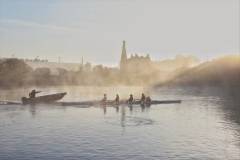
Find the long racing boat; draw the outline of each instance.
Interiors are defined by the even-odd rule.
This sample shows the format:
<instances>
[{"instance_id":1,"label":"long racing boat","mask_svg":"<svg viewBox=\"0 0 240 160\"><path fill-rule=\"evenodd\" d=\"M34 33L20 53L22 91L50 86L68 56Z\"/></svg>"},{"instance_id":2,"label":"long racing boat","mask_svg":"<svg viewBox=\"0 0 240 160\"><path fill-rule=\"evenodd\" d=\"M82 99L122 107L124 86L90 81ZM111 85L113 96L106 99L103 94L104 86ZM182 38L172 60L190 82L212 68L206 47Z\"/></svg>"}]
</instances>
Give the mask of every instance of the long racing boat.
<instances>
[{"instance_id":1,"label":"long racing boat","mask_svg":"<svg viewBox=\"0 0 240 160\"><path fill-rule=\"evenodd\" d=\"M94 101L89 101L73 102L59 102L57 103L63 106L97 106L101 105L102 106L106 105L110 106L119 105L145 105L147 106L161 104L166 104L181 103L181 100L152 100L151 102L147 103L143 103L139 100L136 100L131 103L127 103L129 102L127 100L123 100L118 103L114 102L116 101L110 100L105 102L97 100L92 100Z\"/></svg>"}]
</instances>

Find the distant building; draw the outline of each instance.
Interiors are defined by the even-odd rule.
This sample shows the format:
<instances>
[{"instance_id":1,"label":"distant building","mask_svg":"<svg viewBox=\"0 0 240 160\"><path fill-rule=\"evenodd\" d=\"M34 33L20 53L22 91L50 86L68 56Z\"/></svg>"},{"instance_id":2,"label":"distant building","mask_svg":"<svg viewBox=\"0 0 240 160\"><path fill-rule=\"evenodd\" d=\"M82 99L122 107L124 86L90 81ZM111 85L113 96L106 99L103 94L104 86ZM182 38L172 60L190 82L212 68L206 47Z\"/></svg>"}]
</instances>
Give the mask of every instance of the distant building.
<instances>
[{"instance_id":1,"label":"distant building","mask_svg":"<svg viewBox=\"0 0 240 160\"><path fill-rule=\"evenodd\" d=\"M120 71L123 72L141 72L142 69L146 67L146 65L151 64L152 61L151 60L150 56L148 54L145 56L141 56L137 54L131 54L130 58L128 58L126 48L126 43L127 42L123 41L121 57L120 64Z\"/></svg>"}]
</instances>

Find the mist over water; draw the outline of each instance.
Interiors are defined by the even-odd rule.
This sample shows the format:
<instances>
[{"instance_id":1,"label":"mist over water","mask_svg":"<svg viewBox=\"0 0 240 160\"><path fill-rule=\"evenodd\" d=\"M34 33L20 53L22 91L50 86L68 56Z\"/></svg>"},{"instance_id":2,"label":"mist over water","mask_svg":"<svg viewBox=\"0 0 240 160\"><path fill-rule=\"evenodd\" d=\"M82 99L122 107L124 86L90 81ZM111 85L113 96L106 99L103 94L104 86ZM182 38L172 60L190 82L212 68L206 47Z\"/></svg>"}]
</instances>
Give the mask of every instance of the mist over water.
<instances>
[{"instance_id":1,"label":"mist over water","mask_svg":"<svg viewBox=\"0 0 240 160\"><path fill-rule=\"evenodd\" d=\"M181 104L168 104L154 105L148 108L146 107L134 106L130 109L128 106L110 107L90 107L72 106L66 107L50 105L24 106L18 105L0 106L0 159L79 159L145 159L224 159L240 159L240 125L238 104L239 104L222 94L216 94L221 92L215 88L207 90L201 90L194 88L161 88L154 90L150 90L140 87L81 87L71 86L68 87L36 88L47 93L67 91L68 95L61 100L63 101L78 101L94 99L102 99L103 93L107 93L109 99L113 99L116 93L119 93L121 98L127 98L131 92L134 94L135 98L139 98L141 93L144 92L151 97L158 100L179 99L183 100ZM18 100L20 96L25 96L31 88L13 90L5 90L0 92L0 96L7 99Z\"/></svg>"},{"instance_id":2,"label":"mist over water","mask_svg":"<svg viewBox=\"0 0 240 160\"><path fill-rule=\"evenodd\" d=\"M113 87L108 87L88 86L56 86L58 87L51 86L53 87L29 87L21 88L9 89L5 89L0 92L1 100L7 100L20 101L22 96L24 96L28 97L28 93L33 89L35 89L39 91L42 91L42 93L39 93L38 96L55 93L63 92L67 92L67 95L60 101L75 101L96 100L100 100L102 99L104 94L107 94L109 99L114 99L117 93L118 94L119 94L122 99L126 99L128 98L130 94L132 94L136 96L136 98L140 98L142 92L146 92L146 94L149 94L149 91L147 87L121 86L120 88L119 86Z\"/></svg>"}]
</instances>

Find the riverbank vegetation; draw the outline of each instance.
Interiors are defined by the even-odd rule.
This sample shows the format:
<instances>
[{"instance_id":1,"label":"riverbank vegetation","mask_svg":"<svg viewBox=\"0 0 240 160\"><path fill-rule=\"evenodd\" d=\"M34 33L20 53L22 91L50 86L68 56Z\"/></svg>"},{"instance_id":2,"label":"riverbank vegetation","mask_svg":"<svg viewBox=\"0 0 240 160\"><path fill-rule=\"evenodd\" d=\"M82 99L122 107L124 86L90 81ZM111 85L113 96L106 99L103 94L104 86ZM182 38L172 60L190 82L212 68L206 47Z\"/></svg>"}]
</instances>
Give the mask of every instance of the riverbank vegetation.
<instances>
[{"instance_id":1,"label":"riverbank vegetation","mask_svg":"<svg viewBox=\"0 0 240 160\"><path fill-rule=\"evenodd\" d=\"M222 89L222 91L226 92L231 93L235 95L239 94L240 86L240 56L238 55L230 55L232 56L227 56L219 58L214 59L210 61L203 62L196 66L190 68L182 72L181 72L174 77L172 79L162 83L158 83L155 87L169 86L174 87L199 87L200 89L203 87L217 87Z\"/></svg>"},{"instance_id":2,"label":"riverbank vegetation","mask_svg":"<svg viewBox=\"0 0 240 160\"><path fill-rule=\"evenodd\" d=\"M28 65L22 60L11 58L0 62L0 87L4 88L22 87L37 86L71 85L84 85L105 86L128 85L138 85L140 86L145 85L149 86L154 84L155 87L168 86L214 86L228 88L238 88L240 80L240 56L234 55L215 59L198 64L193 65L189 65L189 58L183 58L179 63L179 57L175 60L164 60L157 65L150 65L142 67L142 69L135 69L131 72L127 72L123 73L117 68L105 67L101 65L97 65L93 66L89 63L80 66L78 70L76 71L67 70L63 68L52 68L42 67L33 69L32 67ZM167 64L171 64L172 68L170 69ZM133 71L137 70L137 72Z\"/></svg>"}]
</instances>

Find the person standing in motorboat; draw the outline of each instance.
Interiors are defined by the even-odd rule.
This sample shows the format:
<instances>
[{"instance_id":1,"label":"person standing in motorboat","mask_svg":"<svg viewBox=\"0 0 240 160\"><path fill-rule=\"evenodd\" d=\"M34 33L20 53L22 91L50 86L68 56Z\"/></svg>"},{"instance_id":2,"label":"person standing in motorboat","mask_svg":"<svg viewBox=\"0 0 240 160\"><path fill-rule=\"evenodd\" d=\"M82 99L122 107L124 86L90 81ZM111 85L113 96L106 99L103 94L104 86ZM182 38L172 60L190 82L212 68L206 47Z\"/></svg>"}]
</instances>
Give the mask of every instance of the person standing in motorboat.
<instances>
[{"instance_id":1,"label":"person standing in motorboat","mask_svg":"<svg viewBox=\"0 0 240 160\"><path fill-rule=\"evenodd\" d=\"M42 91L36 91L34 88L29 94L29 98L35 98L37 93L40 93Z\"/></svg>"}]
</instances>

